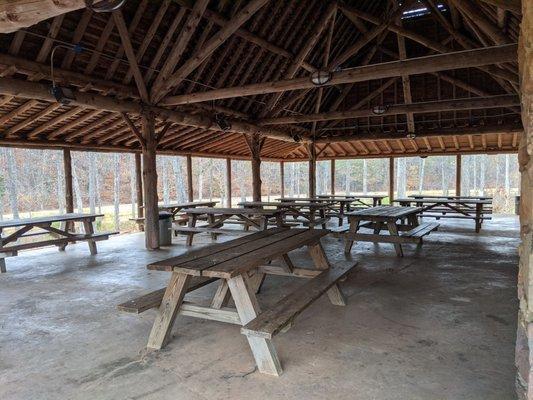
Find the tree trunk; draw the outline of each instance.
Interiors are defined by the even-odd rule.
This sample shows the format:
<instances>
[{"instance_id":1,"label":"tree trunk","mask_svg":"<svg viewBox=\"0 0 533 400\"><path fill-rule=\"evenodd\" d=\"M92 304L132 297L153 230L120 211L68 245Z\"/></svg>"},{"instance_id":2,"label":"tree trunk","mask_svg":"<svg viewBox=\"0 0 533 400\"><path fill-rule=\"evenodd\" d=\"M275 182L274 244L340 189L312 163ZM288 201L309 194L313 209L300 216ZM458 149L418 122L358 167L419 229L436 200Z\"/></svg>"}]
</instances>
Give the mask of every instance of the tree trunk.
<instances>
[{"instance_id":1,"label":"tree trunk","mask_svg":"<svg viewBox=\"0 0 533 400\"><path fill-rule=\"evenodd\" d=\"M7 190L9 194L10 206L13 219L19 219L18 200L17 175L17 170L15 162L13 149L7 147L4 151L4 157L6 161L7 165Z\"/></svg>"},{"instance_id":2,"label":"tree trunk","mask_svg":"<svg viewBox=\"0 0 533 400\"><path fill-rule=\"evenodd\" d=\"M510 167L509 169L510 163L510 157L507 153L505 156L505 169L504 173L505 183L505 190L506 196L509 196L510 194Z\"/></svg>"},{"instance_id":3,"label":"tree trunk","mask_svg":"<svg viewBox=\"0 0 533 400\"><path fill-rule=\"evenodd\" d=\"M167 161L165 157L160 158L161 163L162 175L163 201L164 205L168 205L170 202L170 197L168 180L167 165Z\"/></svg>"},{"instance_id":4,"label":"tree trunk","mask_svg":"<svg viewBox=\"0 0 533 400\"><path fill-rule=\"evenodd\" d=\"M198 170L199 168L198 174L199 172L198 179L198 197L201 202L203 199L203 160L204 159L200 158L198 160Z\"/></svg>"},{"instance_id":5,"label":"tree trunk","mask_svg":"<svg viewBox=\"0 0 533 400\"><path fill-rule=\"evenodd\" d=\"M74 190L76 207L78 211L78 213L83 213L83 196L81 190L77 173L77 170L73 162L72 166L72 170L73 186Z\"/></svg>"},{"instance_id":6,"label":"tree trunk","mask_svg":"<svg viewBox=\"0 0 533 400\"><path fill-rule=\"evenodd\" d=\"M136 166L135 155L131 153L130 158L130 192L131 214L131 218L135 218L136 214Z\"/></svg>"},{"instance_id":7,"label":"tree trunk","mask_svg":"<svg viewBox=\"0 0 533 400\"><path fill-rule=\"evenodd\" d=\"M368 191L367 182L367 168L368 168L366 159L363 159L363 184L362 182L363 190L363 194L365 194L366 195Z\"/></svg>"},{"instance_id":8,"label":"tree trunk","mask_svg":"<svg viewBox=\"0 0 533 400\"><path fill-rule=\"evenodd\" d=\"M113 158L114 182L113 188L114 198L114 223L116 231L120 231L120 155L117 153L115 153Z\"/></svg>"},{"instance_id":9,"label":"tree trunk","mask_svg":"<svg viewBox=\"0 0 533 400\"><path fill-rule=\"evenodd\" d=\"M480 155L480 192L479 192L483 197L485 194L485 179L486 173L485 175L486 163L486 155Z\"/></svg>"},{"instance_id":10,"label":"tree trunk","mask_svg":"<svg viewBox=\"0 0 533 400\"><path fill-rule=\"evenodd\" d=\"M348 160L345 165L346 169L345 174L345 195L350 195L351 183L351 160Z\"/></svg>"},{"instance_id":11,"label":"tree trunk","mask_svg":"<svg viewBox=\"0 0 533 400\"><path fill-rule=\"evenodd\" d=\"M444 157L442 157L441 160L441 186L442 194L446 196L448 195L447 178L446 172L446 168L445 161L446 161Z\"/></svg>"},{"instance_id":12,"label":"tree trunk","mask_svg":"<svg viewBox=\"0 0 533 400\"><path fill-rule=\"evenodd\" d=\"M65 213L65 189L63 183L64 183L63 164L61 156L57 152L56 163L56 190L58 202L58 209L60 214Z\"/></svg>"},{"instance_id":13,"label":"tree trunk","mask_svg":"<svg viewBox=\"0 0 533 400\"><path fill-rule=\"evenodd\" d=\"M422 194L423 190L424 179L425 173L425 160L424 158L420 158L419 161L419 186L418 190L419 194Z\"/></svg>"},{"instance_id":14,"label":"tree trunk","mask_svg":"<svg viewBox=\"0 0 533 400\"><path fill-rule=\"evenodd\" d=\"M208 170L209 182L208 186L209 196L209 201L212 201L213 197L213 164L211 159L209 159L208 164Z\"/></svg>"}]
</instances>

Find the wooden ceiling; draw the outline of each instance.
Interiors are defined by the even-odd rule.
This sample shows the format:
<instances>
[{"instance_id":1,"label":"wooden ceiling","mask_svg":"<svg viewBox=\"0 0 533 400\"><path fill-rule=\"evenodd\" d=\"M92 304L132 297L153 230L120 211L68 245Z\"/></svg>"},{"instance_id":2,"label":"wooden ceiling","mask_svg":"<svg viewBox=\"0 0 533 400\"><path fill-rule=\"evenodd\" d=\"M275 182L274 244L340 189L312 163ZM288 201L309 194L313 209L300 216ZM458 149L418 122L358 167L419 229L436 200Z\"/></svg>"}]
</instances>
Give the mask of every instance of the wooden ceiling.
<instances>
[{"instance_id":1,"label":"wooden ceiling","mask_svg":"<svg viewBox=\"0 0 533 400\"><path fill-rule=\"evenodd\" d=\"M110 151L139 151L140 113L150 111L156 114L160 153L241 158L248 158L251 152L243 135L256 132L267 137L261 155L271 160L299 160L308 158L306 142L314 141L320 158L371 157L516 151L522 131L516 53L520 13L515 9L497 8L498 1L464 0L435 1L355 0L341 2L313 0L248 0L235 1L195 0L128 0L119 13L97 13L85 8L59 15L12 33L0 34L0 145L47 148L64 147ZM55 84L74 90L75 101L61 105L50 95L52 61ZM321 86L312 85L310 75L317 70L330 71L330 81Z\"/></svg>"}]
</instances>

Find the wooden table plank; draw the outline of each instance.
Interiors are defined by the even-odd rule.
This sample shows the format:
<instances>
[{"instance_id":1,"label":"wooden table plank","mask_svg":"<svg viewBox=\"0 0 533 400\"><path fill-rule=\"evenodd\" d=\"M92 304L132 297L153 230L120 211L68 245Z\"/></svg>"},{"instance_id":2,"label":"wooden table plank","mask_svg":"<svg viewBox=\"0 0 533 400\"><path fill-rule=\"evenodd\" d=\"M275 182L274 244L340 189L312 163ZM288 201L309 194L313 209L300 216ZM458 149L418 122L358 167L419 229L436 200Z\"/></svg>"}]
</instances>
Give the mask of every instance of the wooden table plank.
<instances>
[{"instance_id":1,"label":"wooden table plank","mask_svg":"<svg viewBox=\"0 0 533 400\"><path fill-rule=\"evenodd\" d=\"M0 222L0 229L23 226L28 225L34 225L50 223L59 222L73 221L80 220L93 219L105 216L102 214L92 214L72 213L65 214L42 217L29 218L21 219L5 220Z\"/></svg>"}]
</instances>

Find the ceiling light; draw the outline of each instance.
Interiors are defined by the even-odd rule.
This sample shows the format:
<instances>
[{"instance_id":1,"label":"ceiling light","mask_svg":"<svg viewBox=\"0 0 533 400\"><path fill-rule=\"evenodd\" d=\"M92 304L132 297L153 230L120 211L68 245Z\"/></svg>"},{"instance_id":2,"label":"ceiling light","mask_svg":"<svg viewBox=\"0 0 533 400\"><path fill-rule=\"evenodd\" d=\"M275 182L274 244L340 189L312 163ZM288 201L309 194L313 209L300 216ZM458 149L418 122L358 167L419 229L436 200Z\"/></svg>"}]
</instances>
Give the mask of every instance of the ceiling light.
<instances>
[{"instance_id":1,"label":"ceiling light","mask_svg":"<svg viewBox=\"0 0 533 400\"><path fill-rule=\"evenodd\" d=\"M331 80L332 76L330 72L321 70L315 70L311 75L311 81L314 85L319 86L321 86L327 83Z\"/></svg>"},{"instance_id":2,"label":"ceiling light","mask_svg":"<svg viewBox=\"0 0 533 400\"><path fill-rule=\"evenodd\" d=\"M95 12L100 13L112 12L121 9L127 0L105 0L99 1L96 6L93 4L96 0L85 0L86 7Z\"/></svg>"},{"instance_id":3,"label":"ceiling light","mask_svg":"<svg viewBox=\"0 0 533 400\"><path fill-rule=\"evenodd\" d=\"M223 114L217 113L214 115L215 121L215 122L219 127L222 131L229 131L231 128L231 124Z\"/></svg>"},{"instance_id":4,"label":"ceiling light","mask_svg":"<svg viewBox=\"0 0 533 400\"><path fill-rule=\"evenodd\" d=\"M381 105L377 105L372 108L372 112L377 115L381 115L385 113L387 110L387 106Z\"/></svg>"},{"instance_id":5,"label":"ceiling light","mask_svg":"<svg viewBox=\"0 0 533 400\"><path fill-rule=\"evenodd\" d=\"M412 132L408 133L406 137L409 139L414 139L416 138L416 134Z\"/></svg>"}]
</instances>

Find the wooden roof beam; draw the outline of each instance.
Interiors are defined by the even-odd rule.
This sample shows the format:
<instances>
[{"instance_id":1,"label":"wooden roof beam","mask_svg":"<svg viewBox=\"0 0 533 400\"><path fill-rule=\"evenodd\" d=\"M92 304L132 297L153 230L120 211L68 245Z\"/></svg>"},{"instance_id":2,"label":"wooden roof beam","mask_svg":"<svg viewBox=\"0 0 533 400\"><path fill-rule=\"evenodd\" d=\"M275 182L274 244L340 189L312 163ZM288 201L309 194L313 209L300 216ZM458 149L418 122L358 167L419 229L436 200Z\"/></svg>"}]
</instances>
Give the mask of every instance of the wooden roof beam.
<instances>
[{"instance_id":1,"label":"wooden roof beam","mask_svg":"<svg viewBox=\"0 0 533 400\"><path fill-rule=\"evenodd\" d=\"M127 100L123 100L99 95L73 91L75 99L68 104L80 107L120 113L123 112L141 115L148 111L153 112L157 118L174 122L181 125L194 126L200 128L220 131L221 129L211 116L207 115L195 115L167 109L160 107L150 106ZM56 102L54 96L50 93L48 85L32 82L7 78L0 78L0 93L6 94L28 99L33 99L45 101L52 103ZM257 133L263 136L270 137L281 140L294 141L292 135L278 130L263 127L244 121L227 118L231 126L228 132L239 133Z\"/></svg>"},{"instance_id":2,"label":"wooden roof beam","mask_svg":"<svg viewBox=\"0 0 533 400\"><path fill-rule=\"evenodd\" d=\"M251 0L248 4L241 9L233 18L214 35L208 41L200 50L196 52L175 72L165 81L161 89L152 99L153 103L158 103L164 96L177 86L194 70L203 62L221 45L240 27L247 21L262 7L266 4L268 0Z\"/></svg>"},{"instance_id":3,"label":"wooden roof beam","mask_svg":"<svg viewBox=\"0 0 533 400\"><path fill-rule=\"evenodd\" d=\"M445 100L427 102L393 105L388 107L383 113L379 114L374 113L373 109L358 110L338 111L304 115L293 115L269 119L265 119L258 121L258 125L268 125L291 124L310 122L334 120L340 120L367 117L394 115L409 113L426 113L467 109L480 109L506 107L520 105L520 99L518 95L506 94L486 97Z\"/></svg>"},{"instance_id":4,"label":"wooden roof beam","mask_svg":"<svg viewBox=\"0 0 533 400\"><path fill-rule=\"evenodd\" d=\"M475 67L512 61L516 61L517 47L516 43L507 45L498 46L426 56L399 61L376 64L337 71L332 72L330 81L321 86L328 86L388 78L406 74L410 75L436 72L453 69ZM161 103L165 105L174 105L185 104L229 98L312 88L318 88L311 81L308 76L286 80L265 82L233 87L225 88L168 97Z\"/></svg>"}]
</instances>

